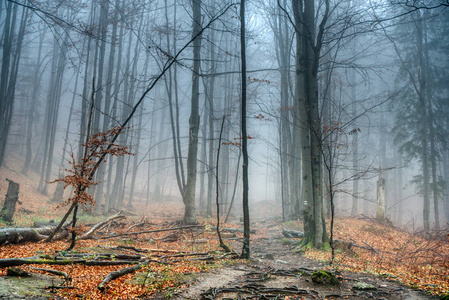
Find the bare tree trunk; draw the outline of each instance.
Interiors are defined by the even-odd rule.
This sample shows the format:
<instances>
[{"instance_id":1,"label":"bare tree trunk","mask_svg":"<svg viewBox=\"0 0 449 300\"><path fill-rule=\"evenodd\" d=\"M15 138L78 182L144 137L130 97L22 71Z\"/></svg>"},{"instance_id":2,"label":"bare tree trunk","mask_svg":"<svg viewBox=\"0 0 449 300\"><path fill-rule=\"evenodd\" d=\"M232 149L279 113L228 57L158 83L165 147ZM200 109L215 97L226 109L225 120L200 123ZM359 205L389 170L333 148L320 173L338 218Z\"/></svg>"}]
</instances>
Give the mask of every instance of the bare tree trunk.
<instances>
[{"instance_id":1,"label":"bare tree trunk","mask_svg":"<svg viewBox=\"0 0 449 300\"><path fill-rule=\"evenodd\" d=\"M241 129L242 145L243 167L242 175L243 179L243 195L242 199L243 205L243 216L244 236L242 250L242 258L249 259L250 255L250 226L249 203L249 191L248 170L249 158L248 160L247 137L247 123L246 119L247 109L247 90L246 59L246 38L245 34L246 30L245 25L245 0L241 0L240 5L240 20L241 24L240 31L241 59Z\"/></svg>"},{"instance_id":2,"label":"bare tree trunk","mask_svg":"<svg viewBox=\"0 0 449 300\"><path fill-rule=\"evenodd\" d=\"M303 7L301 2L297 0L293 0L292 5L295 21L297 44L297 62L296 66L297 86L297 96L299 100L299 106L302 130L301 143L302 148L303 170L304 220L304 228L305 234L301 242L301 246L311 246L319 248L328 240L325 228L322 194L322 148L321 121L319 113L318 82L318 68L320 60L320 52L323 40L323 31L325 27L329 13L329 0L325 1L325 10L317 33L315 26L315 1L305 1Z\"/></svg>"},{"instance_id":3,"label":"bare tree trunk","mask_svg":"<svg viewBox=\"0 0 449 300\"><path fill-rule=\"evenodd\" d=\"M174 86L177 81L176 72L174 75L171 69L168 72L168 80L166 77L165 82L166 90L168 98L169 106L170 122L172 134L172 143L173 151L175 162L175 173L179 191L182 197L184 198L185 186L185 177L183 169L183 163L180 149L181 149L179 133L179 108L177 98L175 106L173 103L173 98L178 96L174 94ZM169 27L168 11L168 7L167 0L165 0L165 16L166 26ZM166 39L168 51L171 51L171 42L169 34L167 32ZM175 27L173 39L173 48L176 44L176 27ZM176 13L176 5L174 8ZM176 22L175 18L173 21ZM176 23L173 25L176 26ZM172 76L175 75L175 78Z\"/></svg>"},{"instance_id":4,"label":"bare tree trunk","mask_svg":"<svg viewBox=\"0 0 449 300\"><path fill-rule=\"evenodd\" d=\"M33 86L30 105L27 119L27 129L26 152L25 159L23 168L21 172L26 175L30 167L31 162L32 158L32 143L34 119L35 115L35 110L37 99L37 95L40 85L41 79L40 70L42 62L42 51L43 43L46 30L39 36L39 42L37 59L36 64L34 71L33 82Z\"/></svg>"},{"instance_id":5,"label":"bare tree trunk","mask_svg":"<svg viewBox=\"0 0 449 300\"><path fill-rule=\"evenodd\" d=\"M143 113L143 109L140 109L140 113L138 117L138 120L136 142L134 149L133 147L134 153L131 183L130 188L130 192L128 204L128 207L132 207L134 195L136 193L134 192L137 174L138 168L139 151L141 135L142 119Z\"/></svg>"},{"instance_id":6,"label":"bare tree trunk","mask_svg":"<svg viewBox=\"0 0 449 300\"><path fill-rule=\"evenodd\" d=\"M427 86L427 81L425 69L426 68L424 60L423 47L423 28L421 15L415 23L416 28L417 48L419 69L424 70L420 72L419 81L419 93L418 93L420 109L421 129L421 134L420 138L421 140L422 154L421 154L423 178L423 195L424 199L423 208L423 217L424 229L427 234L430 230L430 214L429 175L428 134L429 125L428 120L426 92Z\"/></svg>"},{"instance_id":7,"label":"bare tree trunk","mask_svg":"<svg viewBox=\"0 0 449 300\"><path fill-rule=\"evenodd\" d=\"M48 188L48 182L50 180L53 164L53 156L55 144L57 121L58 121L62 86L65 69L66 56L68 48L69 36L65 34L64 40L61 46L57 41L54 42L53 49L56 54L53 56L52 67L53 72L52 72L51 76L46 113L44 130L46 133L44 157L39 185L39 189L42 194L47 194Z\"/></svg>"},{"instance_id":8,"label":"bare tree trunk","mask_svg":"<svg viewBox=\"0 0 449 300\"><path fill-rule=\"evenodd\" d=\"M122 63L123 44L123 40L124 30L125 25L121 23L120 30L118 36L118 43L117 64L115 76L114 81L114 87L113 91L114 99L112 107L112 120L115 120L117 117L118 96L120 89L121 75L120 71ZM106 215L109 213L110 208L115 206L115 202L117 198L117 190L118 186L116 186L119 174L117 170L122 163L123 157L118 157L116 161L116 178L114 178L114 184L111 191L112 176L113 170L113 162L112 158L109 162L108 177L103 214ZM120 0L116 0L116 14L120 11L121 7L120 5L121 1ZM106 97L110 97L107 93ZM111 52L113 51L111 48Z\"/></svg>"},{"instance_id":9,"label":"bare tree trunk","mask_svg":"<svg viewBox=\"0 0 449 300\"><path fill-rule=\"evenodd\" d=\"M3 40L2 63L0 79L0 168L3 165L6 152L6 146L8 141L9 131L13 113L15 93L15 89L17 80L20 60L21 56L23 39L25 34L25 29L28 16L28 10L23 7L19 30L19 31L16 37L14 35L18 9L19 5L8 2L6 6L6 16L3 35ZM13 50L13 43L17 44Z\"/></svg>"},{"instance_id":10,"label":"bare tree trunk","mask_svg":"<svg viewBox=\"0 0 449 300\"><path fill-rule=\"evenodd\" d=\"M109 1L101 0L100 2L100 6L99 27L98 25L100 46L99 48L98 71L97 84L98 90L95 95L95 102L96 108L94 116L93 129L94 133L101 131L105 132L109 126L109 120L110 94L113 70L115 45L111 43L111 51L109 55L107 75L106 82L104 79L104 71L106 67L105 61L106 57L106 51L108 28ZM98 183L91 192L95 194L94 198L95 202L95 206L93 209L98 213L100 212L101 204L103 200L104 180L106 165L101 163L96 173L96 177L95 181ZM114 22L113 35L115 36L117 28L117 22ZM118 8L116 5L115 16L118 17L117 12ZM100 128L101 119L103 119L103 126ZM104 86L106 86L106 90L104 94ZM105 106L103 110L103 98Z\"/></svg>"},{"instance_id":11,"label":"bare tree trunk","mask_svg":"<svg viewBox=\"0 0 449 300\"><path fill-rule=\"evenodd\" d=\"M205 189L205 176L206 172L207 154L207 111L208 110L204 109L203 116L203 120L201 128L202 139L201 148L201 152L200 156L201 156L200 162L201 160L200 169L200 182L199 203L199 213L204 215L206 206ZM207 102L206 100L205 103Z\"/></svg>"},{"instance_id":12,"label":"bare tree trunk","mask_svg":"<svg viewBox=\"0 0 449 300\"><path fill-rule=\"evenodd\" d=\"M193 41L193 64L192 87L191 112L189 122L189 142L187 162L187 182L184 197L185 212L184 213L184 224L191 224L196 223L195 193L196 187L197 165L198 136L199 126L199 78L200 62L201 38L199 37ZM193 12L193 24L192 37L197 36L201 29L201 2L198 0L192 0Z\"/></svg>"},{"instance_id":13,"label":"bare tree trunk","mask_svg":"<svg viewBox=\"0 0 449 300\"><path fill-rule=\"evenodd\" d=\"M398 226L402 226L403 207L403 203L402 199L403 195L402 193L403 185L402 181L403 179L402 168L403 170L402 161L402 157L400 153L396 151L397 155L397 160L396 158L397 163L399 166L397 169L397 187L396 185L397 191L397 200L399 201L397 209L397 222Z\"/></svg>"},{"instance_id":14,"label":"bare tree trunk","mask_svg":"<svg viewBox=\"0 0 449 300\"><path fill-rule=\"evenodd\" d=\"M357 128L357 124L356 120L357 116L357 112L356 81L356 72L353 68L351 71L350 69L351 75L351 90L352 112L353 123L354 128ZM357 130L352 133L352 145L353 151L352 162L353 174L358 174L359 165L358 148L358 135ZM359 207L358 195L359 191L359 180L356 176L353 180L352 204L351 215L354 218L358 213ZM353 44L352 54L355 58L355 48L356 46L354 41Z\"/></svg>"}]
</instances>

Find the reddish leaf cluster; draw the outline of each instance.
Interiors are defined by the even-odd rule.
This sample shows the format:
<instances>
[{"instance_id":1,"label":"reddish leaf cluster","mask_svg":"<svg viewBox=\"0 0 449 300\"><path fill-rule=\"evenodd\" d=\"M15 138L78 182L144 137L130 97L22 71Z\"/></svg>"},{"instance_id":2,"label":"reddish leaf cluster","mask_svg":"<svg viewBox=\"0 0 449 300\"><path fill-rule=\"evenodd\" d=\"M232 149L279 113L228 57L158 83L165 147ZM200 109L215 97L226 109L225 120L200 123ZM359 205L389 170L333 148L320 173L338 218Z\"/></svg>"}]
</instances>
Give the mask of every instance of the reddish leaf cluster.
<instances>
[{"instance_id":1,"label":"reddish leaf cluster","mask_svg":"<svg viewBox=\"0 0 449 300\"><path fill-rule=\"evenodd\" d=\"M249 75L248 77L248 81L249 83L253 82L264 83L270 84L271 82L268 80L256 78L251 78Z\"/></svg>"},{"instance_id":2,"label":"reddish leaf cluster","mask_svg":"<svg viewBox=\"0 0 449 300\"><path fill-rule=\"evenodd\" d=\"M257 115L255 115L255 118L259 120L269 121L273 121L269 118L266 118L265 116L260 113Z\"/></svg>"},{"instance_id":3,"label":"reddish leaf cluster","mask_svg":"<svg viewBox=\"0 0 449 300\"><path fill-rule=\"evenodd\" d=\"M59 182L64 183L64 189L70 186L74 188L73 195L62 203L63 206L77 203L84 205L89 204L94 204L93 196L87 193L87 191L90 187L98 184L92 180L94 174L99 165L99 161L102 160L106 162L105 158L107 155L112 156L116 156L133 155L129 151L129 147L113 143L111 143L112 138L120 133L123 129L122 127L116 126L104 132L99 132L92 135L83 145L85 153L79 161L72 152L69 162L71 167L64 170L68 173L64 177L53 181L50 183Z\"/></svg>"}]
</instances>

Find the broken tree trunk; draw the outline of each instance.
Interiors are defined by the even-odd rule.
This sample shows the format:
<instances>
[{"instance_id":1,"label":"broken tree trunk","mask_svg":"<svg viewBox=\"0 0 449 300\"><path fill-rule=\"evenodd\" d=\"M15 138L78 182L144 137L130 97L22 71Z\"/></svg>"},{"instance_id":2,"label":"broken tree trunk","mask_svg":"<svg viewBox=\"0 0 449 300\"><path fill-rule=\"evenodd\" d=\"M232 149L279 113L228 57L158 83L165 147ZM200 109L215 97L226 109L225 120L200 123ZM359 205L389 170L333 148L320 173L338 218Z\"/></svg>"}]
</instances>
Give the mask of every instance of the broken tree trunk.
<instances>
[{"instance_id":1,"label":"broken tree trunk","mask_svg":"<svg viewBox=\"0 0 449 300\"><path fill-rule=\"evenodd\" d=\"M386 195L385 190L385 179L383 179L381 174L379 174L379 178L377 182L377 204L376 219L379 220L384 220L385 218L385 206L386 202L385 195Z\"/></svg>"},{"instance_id":2,"label":"broken tree trunk","mask_svg":"<svg viewBox=\"0 0 449 300\"><path fill-rule=\"evenodd\" d=\"M13 222L13 216L15 212L16 207L16 203L19 202L20 203L18 199L19 189L19 184L11 180L7 179L6 179L9 183L7 193L6 195L4 204L0 214L2 219L5 223L10 224Z\"/></svg>"}]
</instances>

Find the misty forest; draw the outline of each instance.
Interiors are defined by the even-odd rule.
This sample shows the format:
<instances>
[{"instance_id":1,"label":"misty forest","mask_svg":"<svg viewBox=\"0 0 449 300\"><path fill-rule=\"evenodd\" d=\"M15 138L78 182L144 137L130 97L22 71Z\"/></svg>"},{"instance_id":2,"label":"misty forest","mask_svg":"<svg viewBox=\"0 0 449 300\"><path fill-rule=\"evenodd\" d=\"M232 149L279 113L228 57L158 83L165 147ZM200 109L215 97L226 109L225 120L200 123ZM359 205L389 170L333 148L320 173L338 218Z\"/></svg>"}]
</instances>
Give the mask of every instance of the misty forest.
<instances>
[{"instance_id":1,"label":"misty forest","mask_svg":"<svg viewBox=\"0 0 449 300\"><path fill-rule=\"evenodd\" d=\"M0 0L0 298L15 299L348 299L449 299L449 2L445 0L75 0Z\"/></svg>"}]
</instances>

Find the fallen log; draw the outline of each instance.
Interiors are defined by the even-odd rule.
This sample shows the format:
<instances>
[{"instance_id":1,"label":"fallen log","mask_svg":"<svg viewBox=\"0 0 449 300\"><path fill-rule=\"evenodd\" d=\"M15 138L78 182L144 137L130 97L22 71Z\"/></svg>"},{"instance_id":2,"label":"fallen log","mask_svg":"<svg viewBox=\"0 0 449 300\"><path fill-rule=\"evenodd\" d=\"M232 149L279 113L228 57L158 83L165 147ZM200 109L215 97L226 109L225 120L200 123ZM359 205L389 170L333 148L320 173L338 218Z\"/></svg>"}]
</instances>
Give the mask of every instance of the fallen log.
<instances>
[{"instance_id":1,"label":"fallen log","mask_svg":"<svg viewBox=\"0 0 449 300\"><path fill-rule=\"evenodd\" d=\"M292 230L282 229L282 231L283 235L287 238L302 238L304 234L304 232Z\"/></svg>"},{"instance_id":2,"label":"fallen log","mask_svg":"<svg viewBox=\"0 0 449 300\"><path fill-rule=\"evenodd\" d=\"M59 259L48 259L37 256L39 257L16 258L0 259L0 268L18 266L22 265L41 264L56 265L60 265L81 264L89 266L101 266L114 265L137 264L142 261L130 260L101 260L75 259L69 259L65 258Z\"/></svg>"},{"instance_id":3,"label":"fallen log","mask_svg":"<svg viewBox=\"0 0 449 300\"><path fill-rule=\"evenodd\" d=\"M47 237L55 228L55 226L48 226L50 227L32 228L0 228L0 245L9 244L16 244L24 242L37 242L47 238ZM67 230L63 230L55 238L56 240L65 238L68 234Z\"/></svg>"},{"instance_id":4,"label":"fallen log","mask_svg":"<svg viewBox=\"0 0 449 300\"><path fill-rule=\"evenodd\" d=\"M149 260L134 266L129 267L109 273L104 279L97 287L100 291L104 291L107 283L120 277L137 271L143 267L145 265L149 263Z\"/></svg>"}]
</instances>

